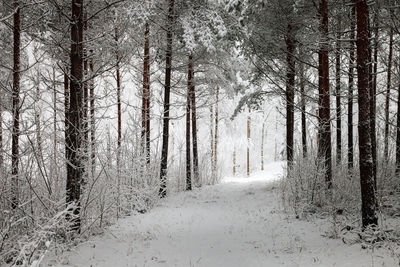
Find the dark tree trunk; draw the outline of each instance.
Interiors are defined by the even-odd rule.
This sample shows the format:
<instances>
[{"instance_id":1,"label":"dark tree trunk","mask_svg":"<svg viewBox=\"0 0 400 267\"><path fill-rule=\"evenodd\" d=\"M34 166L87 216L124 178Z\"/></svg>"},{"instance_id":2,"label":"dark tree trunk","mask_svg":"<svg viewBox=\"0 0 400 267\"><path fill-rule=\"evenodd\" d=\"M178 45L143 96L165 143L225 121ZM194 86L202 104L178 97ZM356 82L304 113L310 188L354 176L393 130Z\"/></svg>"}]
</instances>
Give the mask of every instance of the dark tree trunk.
<instances>
[{"instance_id":1,"label":"dark tree trunk","mask_svg":"<svg viewBox=\"0 0 400 267\"><path fill-rule=\"evenodd\" d=\"M93 180L95 176L96 166L96 138L95 133L96 129L95 114L95 97L94 90L95 86L94 81L94 69L93 54L93 50L90 50L90 56L91 56L89 61L90 79L89 97L90 99L90 133L91 141L90 139L91 147L90 157L91 165L91 174Z\"/></svg>"},{"instance_id":2,"label":"dark tree trunk","mask_svg":"<svg viewBox=\"0 0 400 267\"><path fill-rule=\"evenodd\" d=\"M374 174L375 190L377 187L377 148L376 127L376 91L377 63L378 65L377 59L378 59L377 55L378 51L378 29L379 25L378 16L375 12L374 21L374 47L373 64L370 64L370 98L371 126L371 143L372 147L373 167ZM370 60L372 63L372 51L371 46L369 50L370 52ZM370 35L370 40L372 39Z\"/></svg>"},{"instance_id":3,"label":"dark tree trunk","mask_svg":"<svg viewBox=\"0 0 400 267\"><path fill-rule=\"evenodd\" d=\"M305 76L304 68L304 64L300 63L300 84L301 104L301 128L302 148L303 158L307 158L307 133L306 114L306 102L305 87L305 83L304 74Z\"/></svg>"},{"instance_id":4,"label":"dark tree trunk","mask_svg":"<svg viewBox=\"0 0 400 267\"><path fill-rule=\"evenodd\" d=\"M354 160L353 129L353 103L354 77L355 55L355 42L353 41L355 38L355 8L353 7L351 8L350 25L350 36L351 42L350 40L349 57L349 70L348 79L349 77L348 85L349 83L348 92L348 168L349 172L352 171L354 164L353 165Z\"/></svg>"},{"instance_id":5,"label":"dark tree trunk","mask_svg":"<svg viewBox=\"0 0 400 267\"><path fill-rule=\"evenodd\" d=\"M190 126L191 104L191 98L192 76L192 67L193 69L191 58L189 58L188 69L188 75L187 94L186 115L186 190L192 190L192 185L191 158L191 143L190 139L191 137Z\"/></svg>"},{"instance_id":6,"label":"dark tree trunk","mask_svg":"<svg viewBox=\"0 0 400 267\"><path fill-rule=\"evenodd\" d=\"M287 27L286 46L286 63L287 67L286 72L286 143L287 163L287 167L289 174L293 164L294 128L294 97L295 75L295 62L294 58L295 46L295 42L293 30L291 23L289 23Z\"/></svg>"},{"instance_id":7,"label":"dark tree trunk","mask_svg":"<svg viewBox=\"0 0 400 267\"><path fill-rule=\"evenodd\" d=\"M341 39L341 16L338 16L338 23L336 47L336 56L335 54L336 60L336 96L336 141L337 147L336 164L339 165L341 164L342 154L342 140L341 136L342 132L341 113Z\"/></svg>"},{"instance_id":8,"label":"dark tree trunk","mask_svg":"<svg viewBox=\"0 0 400 267\"><path fill-rule=\"evenodd\" d=\"M367 0L355 0L357 16L357 60L358 82L358 95L359 117L358 129L359 139L359 153L360 175L361 188L362 210L362 224L364 228L370 225L377 225L378 223L376 212L376 201L374 181L373 159L372 155L371 134L371 126L370 122L371 118L370 109L369 76L369 35L368 22L369 18Z\"/></svg>"},{"instance_id":9,"label":"dark tree trunk","mask_svg":"<svg viewBox=\"0 0 400 267\"><path fill-rule=\"evenodd\" d=\"M12 180L12 186L11 190L12 194L11 205L13 209L17 208L19 204L19 144L20 126L19 122L20 118L20 95L19 97L20 89L20 57L21 35L20 7L19 0L14 0L14 6L15 12L13 18L13 83L12 106L13 117L12 138L12 152L11 150L12 168L11 172Z\"/></svg>"},{"instance_id":10,"label":"dark tree trunk","mask_svg":"<svg viewBox=\"0 0 400 267\"><path fill-rule=\"evenodd\" d=\"M66 141L67 145L67 179L66 188L67 192L66 199L67 205L73 203L77 206L73 211L74 216L68 216L67 219L71 221L73 230L80 231L81 224L80 215L80 206L81 186L84 168L82 158L83 120L83 86L82 88L83 75L83 0L72 0L72 12L71 35L71 52L70 56L71 64L70 87L70 101L68 119L67 137Z\"/></svg>"},{"instance_id":11,"label":"dark tree trunk","mask_svg":"<svg viewBox=\"0 0 400 267\"><path fill-rule=\"evenodd\" d=\"M145 28L145 39L144 52L143 75L142 112L142 131L141 135L142 139L142 148L145 155L147 165L151 164L150 163L150 56L149 33L149 25L150 24L146 23Z\"/></svg>"},{"instance_id":12,"label":"dark tree trunk","mask_svg":"<svg viewBox=\"0 0 400 267\"><path fill-rule=\"evenodd\" d=\"M117 218L119 218L119 212L121 208L120 197L120 186L121 180L120 182L121 176L120 178L121 158L121 154L122 132L122 121L121 98L121 86L120 63L120 56L119 51L117 46L116 55L116 72L117 94L117 148ZM119 39L117 26L115 29L115 37L116 45L118 46Z\"/></svg>"},{"instance_id":13,"label":"dark tree trunk","mask_svg":"<svg viewBox=\"0 0 400 267\"><path fill-rule=\"evenodd\" d=\"M174 0L169 0L168 16L167 35L166 60L166 67L164 89L164 103L163 124L162 147L161 157L160 176L160 186L159 193L160 197L166 197L166 186L168 155L169 130L170 98L171 83L172 63L172 52L173 34L172 30L174 21Z\"/></svg>"},{"instance_id":14,"label":"dark tree trunk","mask_svg":"<svg viewBox=\"0 0 400 267\"><path fill-rule=\"evenodd\" d=\"M399 90L397 102L397 113L396 117L397 121L396 134L396 174L397 176L400 172L400 82L398 88ZM376 187L376 184L375 185Z\"/></svg>"},{"instance_id":15,"label":"dark tree trunk","mask_svg":"<svg viewBox=\"0 0 400 267\"><path fill-rule=\"evenodd\" d=\"M390 28L389 37L389 51L388 60L387 81L386 97L385 106L385 120L384 141L384 157L385 161L388 161L389 155L389 133L390 127L389 122L389 118L390 112L389 114L390 106L390 97L391 83L392 69L393 47L393 28Z\"/></svg>"},{"instance_id":16,"label":"dark tree trunk","mask_svg":"<svg viewBox=\"0 0 400 267\"><path fill-rule=\"evenodd\" d=\"M195 183L199 186L200 185L199 174L199 163L198 150L197 129L197 125L196 104L195 83L194 74L193 57L191 56L190 55L189 60L190 61L192 66L191 70L192 72L191 76L192 80L190 89L191 95L191 113L192 119L191 117L192 125L192 136L193 156L193 169L194 179Z\"/></svg>"},{"instance_id":17,"label":"dark tree trunk","mask_svg":"<svg viewBox=\"0 0 400 267\"><path fill-rule=\"evenodd\" d=\"M214 177L212 178L217 179L218 177L217 167L218 165L218 147L219 141L218 143L219 133L219 88L217 85L216 92L216 99L215 108L214 121L215 119L214 126L215 126L214 131L214 156L213 169Z\"/></svg>"},{"instance_id":18,"label":"dark tree trunk","mask_svg":"<svg viewBox=\"0 0 400 267\"><path fill-rule=\"evenodd\" d=\"M331 137L330 114L330 92L329 77L328 36L328 0L320 0L320 16L321 22L320 27L322 37L319 54L320 69L319 86L319 107L320 129L319 156L322 160L323 166L325 170L325 178L327 189L330 190L332 185L332 170L331 147Z\"/></svg>"}]
</instances>

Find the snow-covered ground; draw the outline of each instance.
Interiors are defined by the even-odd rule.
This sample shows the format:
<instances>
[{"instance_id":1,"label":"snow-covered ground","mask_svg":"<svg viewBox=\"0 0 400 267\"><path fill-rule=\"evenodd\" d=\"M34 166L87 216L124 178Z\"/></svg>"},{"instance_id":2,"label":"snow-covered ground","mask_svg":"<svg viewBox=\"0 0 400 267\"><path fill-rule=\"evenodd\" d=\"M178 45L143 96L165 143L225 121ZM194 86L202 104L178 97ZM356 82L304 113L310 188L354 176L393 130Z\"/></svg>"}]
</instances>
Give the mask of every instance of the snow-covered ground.
<instances>
[{"instance_id":1,"label":"snow-covered ground","mask_svg":"<svg viewBox=\"0 0 400 267\"><path fill-rule=\"evenodd\" d=\"M308 222L297 220L282 211L276 181L282 175L282 163L273 163L266 166L266 171L256 173L249 177L228 177L220 185L203 187L192 192L184 192L161 201L159 205L146 214L135 215L121 220L115 225L106 230L105 234L94 238L80 245L57 259L47 259L45 265L66 266L189 266L226 267L291 266L397 266L397 262L384 251L377 250L373 251L361 249L360 244L346 245L340 240L329 239L322 236L329 227L325 221L319 220Z\"/></svg>"}]
</instances>

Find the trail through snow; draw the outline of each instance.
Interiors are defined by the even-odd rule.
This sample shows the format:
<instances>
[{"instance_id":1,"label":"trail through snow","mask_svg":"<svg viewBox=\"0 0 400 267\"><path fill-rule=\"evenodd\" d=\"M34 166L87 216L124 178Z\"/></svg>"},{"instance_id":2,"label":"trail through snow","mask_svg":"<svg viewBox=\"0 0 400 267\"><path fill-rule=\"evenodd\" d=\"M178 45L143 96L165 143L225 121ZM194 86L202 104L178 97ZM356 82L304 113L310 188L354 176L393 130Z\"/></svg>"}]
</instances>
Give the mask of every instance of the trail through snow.
<instances>
[{"instance_id":1,"label":"trail through snow","mask_svg":"<svg viewBox=\"0 0 400 267\"><path fill-rule=\"evenodd\" d=\"M166 198L156 207L146 214L134 215L121 220L115 225L106 230L105 234L94 238L78 246L57 260L48 260L45 266L102 266L106 267L117 266L177 266L237 267L280 266L396 266L397 262L383 251L371 251L361 249L360 244L346 245L340 240L333 240L322 236L329 227L327 221L304 222L284 213L279 202L279 192L275 185L282 173L282 163L273 163L266 166L266 171L256 173L250 177L240 178L235 177L227 178L219 185L205 187Z\"/></svg>"}]
</instances>

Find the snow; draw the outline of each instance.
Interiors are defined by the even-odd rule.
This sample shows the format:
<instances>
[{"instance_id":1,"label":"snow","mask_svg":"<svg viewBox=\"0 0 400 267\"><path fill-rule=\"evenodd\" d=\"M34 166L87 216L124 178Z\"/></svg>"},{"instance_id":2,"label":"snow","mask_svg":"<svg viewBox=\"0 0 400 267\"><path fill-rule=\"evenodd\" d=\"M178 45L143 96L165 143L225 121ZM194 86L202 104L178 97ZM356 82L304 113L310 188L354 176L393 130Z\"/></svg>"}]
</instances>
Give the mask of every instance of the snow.
<instances>
[{"instance_id":1,"label":"snow","mask_svg":"<svg viewBox=\"0 0 400 267\"><path fill-rule=\"evenodd\" d=\"M115 225L109 228L103 236L98 236L74 248L57 259L45 259L45 266L204 266L210 267L259 266L396 266L397 262L383 250L362 250L360 244L346 245L339 239L329 239L323 236L330 226L326 221L315 219L309 222L296 219L291 215L284 212L281 205L277 181L282 175L284 162L266 164L265 171L256 173L248 177L228 177L219 185L202 187L191 192L183 192L160 201L159 205L146 214L139 214L122 219Z\"/></svg>"}]
</instances>

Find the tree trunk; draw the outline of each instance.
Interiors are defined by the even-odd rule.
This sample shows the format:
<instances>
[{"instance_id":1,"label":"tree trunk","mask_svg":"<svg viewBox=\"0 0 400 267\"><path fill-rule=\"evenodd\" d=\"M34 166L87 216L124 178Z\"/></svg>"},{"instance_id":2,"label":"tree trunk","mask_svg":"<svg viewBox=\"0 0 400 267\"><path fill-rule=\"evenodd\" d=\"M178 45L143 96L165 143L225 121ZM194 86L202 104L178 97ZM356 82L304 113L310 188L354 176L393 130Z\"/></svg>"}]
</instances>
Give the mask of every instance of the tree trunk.
<instances>
[{"instance_id":1,"label":"tree trunk","mask_svg":"<svg viewBox=\"0 0 400 267\"><path fill-rule=\"evenodd\" d=\"M13 117L12 138L12 149L11 153L12 165L11 175L12 179L12 184L11 193L12 191L11 205L12 209L16 209L19 204L19 144L20 126L19 122L20 118L20 95L19 97L20 89L20 57L21 35L20 7L19 0L14 0L14 6L15 12L13 16L13 83L12 106Z\"/></svg>"},{"instance_id":2,"label":"tree trunk","mask_svg":"<svg viewBox=\"0 0 400 267\"><path fill-rule=\"evenodd\" d=\"M250 118L251 111L249 107L249 112L247 122L247 162L246 160L247 166L247 176L250 176L250 141L251 135L250 137L251 129L251 116Z\"/></svg>"},{"instance_id":3,"label":"tree trunk","mask_svg":"<svg viewBox=\"0 0 400 267\"><path fill-rule=\"evenodd\" d=\"M389 123L390 100L391 80L392 72L392 68L393 46L393 28L390 28L389 35L389 51L388 60L387 81L386 97L385 106L385 119L384 140L384 157L385 161L388 161L389 157L389 135L390 127Z\"/></svg>"},{"instance_id":4,"label":"tree trunk","mask_svg":"<svg viewBox=\"0 0 400 267\"><path fill-rule=\"evenodd\" d=\"M119 66L120 57L119 52L117 47L116 54L116 72L117 94L117 121L118 119L117 126L117 218L119 218L119 212L121 208L120 197L120 189L121 179L120 175L121 161L121 153L122 131L122 121L121 98L121 85L120 64ZM115 29L115 37L116 45L118 45L119 39L118 33L118 29L116 27Z\"/></svg>"},{"instance_id":5,"label":"tree trunk","mask_svg":"<svg viewBox=\"0 0 400 267\"><path fill-rule=\"evenodd\" d=\"M214 140L214 160L213 165L214 175L213 177L215 180L216 181L218 177L217 169L218 161L218 140L219 134L218 130L219 124L219 87L217 86L216 90L216 94L215 113L215 121Z\"/></svg>"},{"instance_id":6,"label":"tree trunk","mask_svg":"<svg viewBox=\"0 0 400 267\"><path fill-rule=\"evenodd\" d=\"M261 169L263 172L264 168L264 143L265 127L265 117L262 125L262 129L261 144Z\"/></svg>"},{"instance_id":7,"label":"tree trunk","mask_svg":"<svg viewBox=\"0 0 400 267\"><path fill-rule=\"evenodd\" d=\"M362 224L364 228L370 225L377 225L378 223L376 212L376 200L374 182L374 176L372 152L371 139L371 126L370 122L371 118L370 110L369 75L369 35L368 22L369 18L367 0L354 0L357 13L357 60L358 82L358 95L359 117L358 129L359 139L359 153L360 175L361 188L362 210Z\"/></svg>"},{"instance_id":8,"label":"tree trunk","mask_svg":"<svg viewBox=\"0 0 400 267\"><path fill-rule=\"evenodd\" d=\"M145 39L144 52L143 75L143 84L142 107L142 131L141 135L142 139L142 149L146 159L146 164L149 165L150 163L150 56L149 33L149 23L145 23Z\"/></svg>"},{"instance_id":9,"label":"tree trunk","mask_svg":"<svg viewBox=\"0 0 400 267\"><path fill-rule=\"evenodd\" d=\"M187 94L186 115L186 190L192 190L192 182L191 163L191 144L190 140L191 136L190 127L191 102L191 98L192 76L192 62L190 57L189 56L188 71L188 75Z\"/></svg>"},{"instance_id":10,"label":"tree trunk","mask_svg":"<svg viewBox=\"0 0 400 267\"><path fill-rule=\"evenodd\" d=\"M166 186L168 155L169 128L170 100L171 81L172 65L172 52L173 34L172 30L174 21L174 0L169 0L168 16L167 35L166 60L166 65L164 95L164 103L163 124L162 147L161 159L160 174L160 185L159 194L161 198L166 197Z\"/></svg>"},{"instance_id":11,"label":"tree trunk","mask_svg":"<svg viewBox=\"0 0 400 267\"><path fill-rule=\"evenodd\" d=\"M214 149L215 151L214 144L214 113L213 106L211 103L210 107L210 123L209 121L210 129L210 156L211 176L214 177ZM211 102L211 98L210 101Z\"/></svg>"},{"instance_id":12,"label":"tree trunk","mask_svg":"<svg viewBox=\"0 0 400 267\"><path fill-rule=\"evenodd\" d=\"M319 88L319 107L320 129L320 142L318 152L319 152L319 156L322 160L325 173L326 188L330 191L332 184L332 171L331 148L331 137L330 114L330 92L329 77L328 36L328 0L320 0L320 16L321 22L320 27L322 38L320 45L319 58L320 65Z\"/></svg>"},{"instance_id":13,"label":"tree trunk","mask_svg":"<svg viewBox=\"0 0 400 267\"><path fill-rule=\"evenodd\" d=\"M304 69L304 65L302 62L300 65L300 84L301 104L301 128L302 148L303 158L307 158L307 133L306 114L306 105L305 84L304 74L305 75Z\"/></svg>"},{"instance_id":14,"label":"tree trunk","mask_svg":"<svg viewBox=\"0 0 400 267\"><path fill-rule=\"evenodd\" d=\"M75 209L72 211L74 216L67 216L67 219L71 221L73 230L80 231L81 226L80 213L80 206L81 186L84 168L81 152L82 147L83 115L83 87L82 89L83 74L83 0L72 0L71 46L70 58L71 62L70 89L70 101L68 117L67 140L66 138L67 148L67 176L66 191L67 189L66 201L67 205L75 204Z\"/></svg>"},{"instance_id":15,"label":"tree trunk","mask_svg":"<svg viewBox=\"0 0 400 267\"><path fill-rule=\"evenodd\" d=\"M336 163L339 166L341 163L342 154L341 123L341 68L341 16L338 16L338 24L336 46L336 56L335 54L336 60L336 115L336 142L337 146Z\"/></svg>"},{"instance_id":16,"label":"tree trunk","mask_svg":"<svg viewBox=\"0 0 400 267\"><path fill-rule=\"evenodd\" d=\"M371 75L372 80L371 95L371 100L372 104L371 109L371 123L372 143L372 147L373 163L375 187L377 190L377 148L376 125L376 106L377 84L378 56L379 22L379 14L378 16L379 9L377 9L374 18L374 54L373 58L374 63Z\"/></svg>"},{"instance_id":17,"label":"tree trunk","mask_svg":"<svg viewBox=\"0 0 400 267\"><path fill-rule=\"evenodd\" d=\"M94 69L93 54L93 50L90 50L89 68L90 74L89 92L90 104L90 137L91 137L90 141L91 153L90 151L91 171L91 175L92 181L95 177L96 167L96 138L95 134L96 129L95 114L95 97L94 90L95 86L94 81Z\"/></svg>"},{"instance_id":18,"label":"tree trunk","mask_svg":"<svg viewBox=\"0 0 400 267\"><path fill-rule=\"evenodd\" d=\"M351 41L350 42L349 60L349 64L348 85L349 83L348 92L348 172L352 171L354 163L353 164L354 160L353 155L354 155L353 134L353 99L354 77L355 55L355 42L353 41L355 38L355 8L353 7L351 8L350 29L350 37Z\"/></svg>"},{"instance_id":19,"label":"tree trunk","mask_svg":"<svg viewBox=\"0 0 400 267\"><path fill-rule=\"evenodd\" d=\"M198 147L197 130L197 125L196 104L195 83L194 75L194 71L193 60L192 56L190 56L188 61L192 62L192 66L191 70L192 72L191 76L192 80L190 89L191 95L191 108L192 114L191 112L192 119L191 117L192 123L192 133L193 159L193 168L194 180L197 185L200 186L199 167Z\"/></svg>"},{"instance_id":20,"label":"tree trunk","mask_svg":"<svg viewBox=\"0 0 400 267\"><path fill-rule=\"evenodd\" d=\"M236 146L234 146L233 157L233 175L236 176Z\"/></svg>"},{"instance_id":21,"label":"tree trunk","mask_svg":"<svg viewBox=\"0 0 400 267\"><path fill-rule=\"evenodd\" d=\"M295 73L295 62L294 58L295 46L295 42L294 35L291 23L289 23L287 28L286 45L286 62L287 66L286 73L286 145L287 161L287 165L288 173L290 173L293 164L294 134L294 107Z\"/></svg>"},{"instance_id":22,"label":"tree trunk","mask_svg":"<svg viewBox=\"0 0 400 267\"><path fill-rule=\"evenodd\" d=\"M397 176L400 172L400 82L398 88L399 90L397 102L397 112L396 116L397 120L396 135L396 174ZM376 187L376 184L375 185Z\"/></svg>"},{"instance_id":23,"label":"tree trunk","mask_svg":"<svg viewBox=\"0 0 400 267\"><path fill-rule=\"evenodd\" d=\"M55 178L53 188L54 186L54 188L55 193L58 187L58 183L57 160L57 90L56 71L54 66L53 69L52 77L53 83L53 163L51 179ZM50 183L50 185L50 190L52 187ZM51 182L50 180L49 183Z\"/></svg>"}]
</instances>

